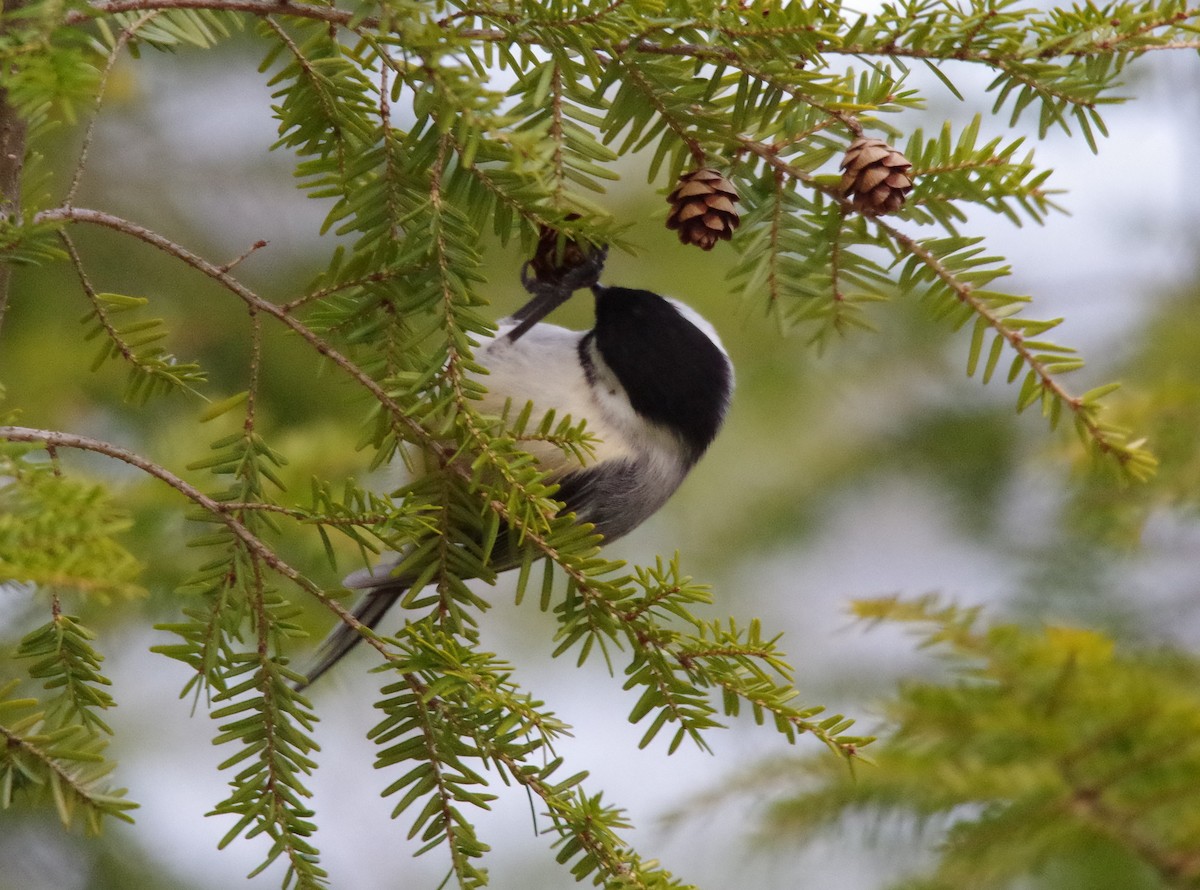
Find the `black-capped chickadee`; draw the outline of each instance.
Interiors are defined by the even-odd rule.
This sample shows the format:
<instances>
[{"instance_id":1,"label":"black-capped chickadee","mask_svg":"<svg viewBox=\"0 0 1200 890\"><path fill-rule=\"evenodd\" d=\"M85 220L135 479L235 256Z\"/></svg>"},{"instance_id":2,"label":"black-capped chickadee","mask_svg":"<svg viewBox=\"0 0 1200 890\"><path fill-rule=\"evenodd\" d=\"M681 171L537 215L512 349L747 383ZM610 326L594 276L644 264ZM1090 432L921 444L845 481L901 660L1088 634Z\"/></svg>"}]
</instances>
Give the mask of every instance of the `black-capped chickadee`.
<instances>
[{"instance_id":1,"label":"black-capped chickadee","mask_svg":"<svg viewBox=\"0 0 1200 890\"><path fill-rule=\"evenodd\" d=\"M508 403L519 409L531 400L538 414L554 409L557 416L586 421L586 429L598 439L593 459L582 465L555 446L535 443L529 450L559 487L555 496L579 522L593 524L608 542L627 534L651 516L667 501L716 436L725 416L733 388L733 368L714 328L688 306L648 291L594 284L595 324L591 331L573 331L540 321L571 295L573 288L543 288L521 309L501 322L495 336L480 343L474 357L488 372L481 412L500 414ZM365 625L373 628L414 579L390 574L399 560L351 574L343 583L349 588L369 591L353 613ZM305 687L330 668L362 638L351 627L340 623L322 645ZM493 555L498 571L517 564L511 556L507 565Z\"/></svg>"}]
</instances>

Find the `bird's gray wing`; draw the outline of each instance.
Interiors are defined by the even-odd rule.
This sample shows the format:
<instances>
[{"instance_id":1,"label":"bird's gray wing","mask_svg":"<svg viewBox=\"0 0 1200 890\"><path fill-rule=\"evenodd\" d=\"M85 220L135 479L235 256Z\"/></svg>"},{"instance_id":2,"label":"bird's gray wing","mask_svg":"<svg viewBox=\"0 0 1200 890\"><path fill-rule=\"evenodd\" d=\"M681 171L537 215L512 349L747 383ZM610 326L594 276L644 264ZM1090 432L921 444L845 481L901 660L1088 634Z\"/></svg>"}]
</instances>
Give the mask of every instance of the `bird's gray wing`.
<instances>
[{"instance_id":1,"label":"bird's gray wing","mask_svg":"<svg viewBox=\"0 0 1200 890\"><path fill-rule=\"evenodd\" d=\"M642 521L650 513L641 504L614 497L608 488L637 490L638 486L630 484L639 471L636 464L623 465L614 473L612 468L599 479L592 467L566 474L557 480L559 487L554 497L565 503L567 512L575 512L579 522L591 522L610 540L625 533ZM343 586L352 590L361 589L368 591L351 613L362 625L374 629L386 613L409 588L415 579L409 574L396 575L392 574L405 558L403 554L395 554L375 566L356 571L343 580ZM318 648L315 660L304 681L296 685L297 691L307 688L352 650L362 639L362 635L347 623L339 622ZM499 573L518 566L521 556L516 544L516 536L509 533L507 526L502 525L490 555L489 566L493 572ZM628 474L632 479L621 479Z\"/></svg>"}]
</instances>

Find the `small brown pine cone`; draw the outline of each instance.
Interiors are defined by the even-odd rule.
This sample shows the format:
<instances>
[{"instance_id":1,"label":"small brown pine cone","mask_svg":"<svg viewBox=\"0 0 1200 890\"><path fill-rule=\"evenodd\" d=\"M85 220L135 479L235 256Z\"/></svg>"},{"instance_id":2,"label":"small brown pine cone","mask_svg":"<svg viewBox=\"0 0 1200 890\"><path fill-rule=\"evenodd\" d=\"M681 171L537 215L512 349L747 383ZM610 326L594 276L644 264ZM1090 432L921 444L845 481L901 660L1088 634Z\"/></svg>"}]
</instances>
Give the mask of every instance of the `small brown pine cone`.
<instances>
[{"instance_id":1,"label":"small brown pine cone","mask_svg":"<svg viewBox=\"0 0 1200 890\"><path fill-rule=\"evenodd\" d=\"M706 251L712 249L718 240L729 240L740 219L734 204L740 199L732 183L715 169L703 168L681 175L678 186L666 197L671 206L666 224L669 229L677 230L681 243L695 245Z\"/></svg>"},{"instance_id":2,"label":"small brown pine cone","mask_svg":"<svg viewBox=\"0 0 1200 890\"><path fill-rule=\"evenodd\" d=\"M858 137L849 146L839 167L844 171L839 187L855 209L867 216L878 216L898 210L904 204L907 194L912 189L911 164L905 156L881 139Z\"/></svg>"}]
</instances>

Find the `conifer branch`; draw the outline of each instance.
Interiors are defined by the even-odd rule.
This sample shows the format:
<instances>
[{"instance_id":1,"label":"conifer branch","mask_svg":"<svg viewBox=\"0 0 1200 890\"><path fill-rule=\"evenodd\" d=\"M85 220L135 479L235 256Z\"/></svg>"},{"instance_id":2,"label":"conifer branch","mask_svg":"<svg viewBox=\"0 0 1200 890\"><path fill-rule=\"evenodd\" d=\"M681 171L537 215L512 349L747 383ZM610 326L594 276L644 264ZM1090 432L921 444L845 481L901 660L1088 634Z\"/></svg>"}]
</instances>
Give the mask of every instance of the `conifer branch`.
<instances>
[{"instance_id":1,"label":"conifer branch","mask_svg":"<svg viewBox=\"0 0 1200 890\"><path fill-rule=\"evenodd\" d=\"M76 724L92 736L113 735L112 728L96 713L115 706L115 701L103 687L111 686L111 681L98 672L103 657L91 644L96 635L76 619L63 614L57 596L52 599L51 621L22 638L17 654L18 658L39 659L27 668L30 678L44 681L44 688L58 691L48 703L48 716L55 727L64 727Z\"/></svg>"},{"instance_id":2,"label":"conifer branch","mask_svg":"<svg viewBox=\"0 0 1200 890\"><path fill-rule=\"evenodd\" d=\"M102 211L71 207L61 207L36 214L35 222L50 223L70 221L94 224L130 235L180 260L218 283L245 302L248 306L276 319L303 338L321 355L329 359L366 389L389 413L396 423L431 452L449 458L445 447L420 425L375 381L349 359L280 306L260 297L223 268L214 264L162 235L136 223Z\"/></svg>"},{"instance_id":3,"label":"conifer branch","mask_svg":"<svg viewBox=\"0 0 1200 890\"><path fill-rule=\"evenodd\" d=\"M316 598L344 622L359 632L387 658L391 655L385 645L350 612L318 586L280 557L232 514L242 506L236 503L228 504L215 500L169 470L127 449L93 438L64 432L13 426L0 426L0 441L42 443L49 449L75 449L101 454L132 466L167 485L225 525L242 544L273 570Z\"/></svg>"},{"instance_id":4,"label":"conifer branch","mask_svg":"<svg viewBox=\"0 0 1200 890\"><path fill-rule=\"evenodd\" d=\"M1112 457L1133 478L1144 478L1152 472L1156 462L1141 446L1142 442L1130 442L1126 436L1099 421L1096 403L1085 396L1073 396L1062 384L1044 350L1047 345L1029 341L1022 330L996 311L978 296L973 286L951 270L927 247L884 221L875 222L905 253L923 262L954 295L1002 339L1034 377L1043 396L1066 408L1074 417L1086 441L1092 443L1099 453ZM1032 396L1023 394L1021 408L1035 400Z\"/></svg>"},{"instance_id":5,"label":"conifer branch","mask_svg":"<svg viewBox=\"0 0 1200 890\"><path fill-rule=\"evenodd\" d=\"M913 886L967 887L984 880L1012 885L1037 875L1086 871L1098 857L1129 874L1150 869L1165 888L1193 888L1200 876L1192 776L1200 755L1190 733L1196 709L1195 654L1165 651L1157 644L1120 646L1099 631L1069 626L1027 626L979 621L980 609L941 604L935 596L906 599L892 597L856 602L853 609L862 619L920 625L923 646L941 649L953 671L951 680L909 679L884 704L894 732L871 750L876 768L852 777L812 757L759 767L730 784L734 797L764 791L776 797L763 822L771 838L807 836L864 813L894 813L934 828L935 857L905 879Z\"/></svg>"},{"instance_id":6,"label":"conifer branch","mask_svg":"<svg viewBox=\"0 0 1200 890\"><path fill-rule=\"evenodd\" d=\"M1032 156L978 137L979 124L926 141L916 132L907 151L918 179L902 218L938 228L943 237L912 239L891 221L858 213L826 170L849 138L894 131L883 115L919 105L922 97L904 82L905 59L921 59L957 95L943 61L991 68L997 108L1040 111L1040 126L1077 124L1091 144L1118 74L1133 57L1167 47L1194 46L1194 9L1175 3L1029 12L1004 4L951 5L914 0L857 19L837 6L749 2L653 13L623 0L588 0L567 10L401 4L360 10L292 0L98 0L88 6L47 4L19 49L62 42L53 78L35 68L21 81L31 125L87 108L79 161L65 174L66 199L0 223L4 260L73 266L93 310L93 333L135 368L175 380L118 322L71 238L71 224L97 225L147 244L234 294L249 314L246 390L211 407L206 419L245 406L240 431L214 441L211 455L191 466L231 481L221 494L207 494L166 467L99 439L25 427L0 427L0 439L108 455L171 487L214 529L190 542L220 551L184 585L203 602L172 629L184 642L155 649L197 668L188 685L209 690L222 741L240 746L222 767L240 766L216 812L237 819L227 837L266 835L288 869L285 887L323 884L302 778L314 767L309 703L291 690L285 643L300 632L290 605L268 582L275 574L318 600L380 653L395 677L380 702L377 766L407 769L385 792L416 811L412 832L429 849L448 845L453 876L464 889L484 884L483 845L465 811L487 805L488 769L529 789L551 814L559 858L579 880L657 890L679 884L621 842L621 811L580 790L582 775L557 779L558 759L535 761L565 727L509 680L510 666L476 649L475 617L489 602L467 583L515 567L520 602L535 563L545 568L539 605L556 613L555 656L574 651L581 663L598 649L634 697L630 719L644 724L643 746L671 724L670 752L689 737L702 748L719 720L745 709L788 742L810 733L840 755L826 760L843 773L862 743L843 716L796 704L793 676L776 641L757 626L701 622L693 609L710 595L672 565L632 570L597 555L598 537L563 515L527 446L551 444L584 461L592 444L584 429L521 405L494 418L478 410L485 381L471 354L473 340L488 333L479 248L489 229L503 240L582 212L563 232L610 244L606 211L588 198L618 176L616 159L651 148L650 180L691 165L723 165L744 190L738 276L769 300L782 325L819 323L814 341L867 322L860 305L904 290L958 327L973 321L968 373L973 375L987 336L986 383L1001 353L1015 355L1010 380L1023 375L1017 410L1039 403L1053 425L1061 413L1074 418L1084 443L1140 477L1153 461L1130 437L1099 420L1101 389L1073 397L1060 378L1081 363L1068 349L1034 339L1055 324L1015 317L1025 298L982 289L1008 269L957 232L972 203L1021 223L1054 209ZM279 124L277 148L294 153L302 190L333 203L322 229L344 239L306 292L272 302L231 273L266 241L220 265L142 225L106 212L75 207L109 74L125 49L209 46L256 18ZM361 444L378 464L421 451L431 464L389 502L357 485L314 479L310 509L275 503L293 479L258 420L272 389L262 346L268 317L371 397ZM395 636L377 635L273 551L282 517L315 527L333 566L332 529L367 552L399 549L410 611ZM978 657L992 641L948 615L940 632ZM58 661L85 722L90 663ZM1196 876L1165 842L1139 851L1165 874ZM1078 814L1116 838L1123 809ZM497 66L515 78L507 100L485 78ZM1018 683L1021 665L996 664L997 683Z\"/></svg>"},{"instance_id":7,"label":"conifer branch","mask_svg":"<svg viewBox=\"0 0 1200 890\"><path fill-rule=\"evenodd\" d=\"M354 11L330 6L294 4L285 0L96 0L90 4L94 13L109 14L179 9L232 11L263 17L275 15L309 19L370 32L380 27L381 19L376 16L357 16ZM1042 60L1110 55L1119 52L1145 52L1200 49L1200 38L1178 37L1158 42L1145 42L1146 36L1160 29L1179 26L1200 15L1200 8L1191 7L1138 24L1135 28L1098 39L1089 46L1055 50L1034 45L1025 49L1028 57ZM824 55L874 56L976 62L997 68L1012 58L990 48L972 48L965 38L976 39L983 27L973 26L951 52L919 45L908 45L889 40L878 43L850 43L824 42L818 49ZM741 57L733 48L695 43L665 43L638 37L614 41L611 48L616 54L632 50L643 54L679 56L714 62L737 62ZM478 17L517 24L514 18L493 10L476 10L445 17L436 23L454 38L482 42L514 42L532 44L540 42L534 33L519 33L497 28L452 28L453 19ZM796 29L719 29L723 36L733 41L772 34L779 36L812 37L812 27L802 26ZM555 22L540 21L538 27L544 29L569 29L577 26L577 19L567 19ZM79 24L89 19L89 14L73 9L64 16L65 24ZM594 13L580 20L598 21L621 7L615 2L602 13ZM709 28L708 22L678 22L680 31Z\"/></svg>"},{"instance_id":8,"label":"conifer branch","mask_svg":"<svg viewBox=\"0 0 1200 890\"><path fill-rule=\"evenodd\" d=\"M120 795L93 787L96 777L70 763L74 760L91 760L72 745L70 749L62 753L56 753L55 744L70 744L76 741L72 736L61 733L52 736L24 735L0 723L0 737L6 750L0 758L0 764L6 771L13 768L7 761L31 761L40 767L50 786L63 825L70 825L76 807L81 807L88 813L88 828L93 833L99 833L100 816L112 816L128 823L135 821L126 811L137 808L138 804L122 799Z\"/></svg>"}]
</instances>

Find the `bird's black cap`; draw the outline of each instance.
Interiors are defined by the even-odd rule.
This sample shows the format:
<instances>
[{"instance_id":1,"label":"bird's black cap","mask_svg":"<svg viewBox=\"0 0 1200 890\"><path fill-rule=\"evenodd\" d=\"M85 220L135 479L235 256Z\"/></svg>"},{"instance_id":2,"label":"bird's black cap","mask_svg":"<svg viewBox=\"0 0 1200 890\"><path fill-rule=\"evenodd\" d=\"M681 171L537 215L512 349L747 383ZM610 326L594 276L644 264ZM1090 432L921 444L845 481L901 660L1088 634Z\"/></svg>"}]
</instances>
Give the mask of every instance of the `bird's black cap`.
<instances>
[{"instance_id":1,"label":"bird's black cap","mask_svg":"<svg viewBox=\"0 0 1200 890\"><path fill-rule=\"evenodd\" d=\"M592 288L596 298L596 323L592 335L599 354L623 386L634 409L641 415L676 432L688 446L692 461L697 460L715 437L725 416L734 380L730 361L717 342L672 302L650 291L597 285Z\"/></svg>"}]
</instances>

